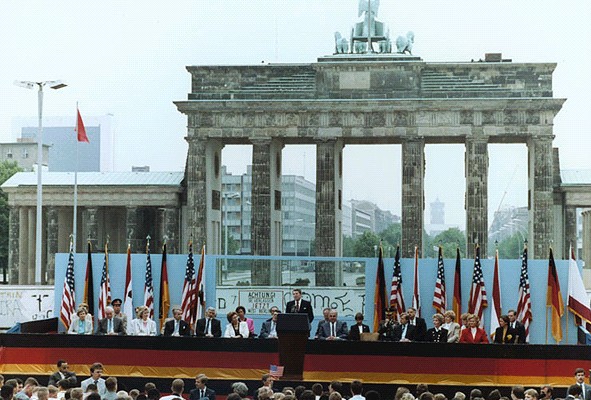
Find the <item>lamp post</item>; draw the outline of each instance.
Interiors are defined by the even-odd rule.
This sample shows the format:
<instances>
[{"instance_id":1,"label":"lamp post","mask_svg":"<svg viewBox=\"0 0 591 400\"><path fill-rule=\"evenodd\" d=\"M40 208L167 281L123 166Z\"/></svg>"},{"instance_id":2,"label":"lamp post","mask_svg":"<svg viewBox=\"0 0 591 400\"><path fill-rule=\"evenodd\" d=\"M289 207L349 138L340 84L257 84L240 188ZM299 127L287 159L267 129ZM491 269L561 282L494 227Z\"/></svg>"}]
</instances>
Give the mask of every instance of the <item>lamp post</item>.
<instances>
[{"instance_id":1,"label":"lamp post","mask_svg":"<svg viewBox=\"0 0 591 400\"><path fill-rule=\"evenodd\" d=\"M42 120L43 98L43 88L46 86L55 90L68 86L60 80L54 81L44 81L40 82L24 81L14 81L14 85L30 89L38 88L38 123L37 146L37 186L36 219L36 239L35 262L35 285L41 285L42 237L42 165L43 161Z\"/></svg>"},{"instance_id":2,"label":"lamp post","mask_svg":"<svg viewBox=\"0 0 591 400\"><path fill-rule=\"evenodd\" d=\"M224 238L225 245L224 246L224 256L228 256L228 205L227 203L228 199L239 198L241 193L235 192L224 192L223 195L224 205L223 209L224 209ZM224 258L224 265L227 272L227 258Z\"/></svg>"}]
</instances>

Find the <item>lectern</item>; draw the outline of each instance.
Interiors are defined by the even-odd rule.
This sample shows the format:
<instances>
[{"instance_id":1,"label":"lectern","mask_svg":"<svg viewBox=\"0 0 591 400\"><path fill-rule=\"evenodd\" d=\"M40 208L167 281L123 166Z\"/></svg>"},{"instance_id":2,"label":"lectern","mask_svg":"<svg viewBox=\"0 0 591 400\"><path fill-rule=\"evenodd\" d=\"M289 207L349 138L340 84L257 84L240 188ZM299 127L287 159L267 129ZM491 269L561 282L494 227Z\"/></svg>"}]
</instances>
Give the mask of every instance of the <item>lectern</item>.
<instances>
[{"instance_id":1,"label":"lectern","mask_svg":"<svg viewBox=\"0 0 591 400\"><path fill-rule=\"evenodd\" d=\"M310 327L307 314L290 313L288 314L279 314L277 317L277 328L280 365L284 366L284 371L283 378L290 380L303 380L303 375L304 359L307 341L309 336L309 331Z\"/></svg>"}]
</instances>

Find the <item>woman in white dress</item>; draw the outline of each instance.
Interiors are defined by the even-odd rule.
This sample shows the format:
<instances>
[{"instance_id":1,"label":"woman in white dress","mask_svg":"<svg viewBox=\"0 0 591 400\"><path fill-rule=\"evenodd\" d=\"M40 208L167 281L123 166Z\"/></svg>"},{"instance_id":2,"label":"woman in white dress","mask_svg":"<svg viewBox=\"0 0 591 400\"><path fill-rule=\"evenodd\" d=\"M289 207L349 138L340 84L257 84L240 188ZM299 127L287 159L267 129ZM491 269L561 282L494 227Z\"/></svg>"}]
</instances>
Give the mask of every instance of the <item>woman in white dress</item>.
<instances>
[{"instance_id":1,"label":"woman in white dress","mask_svg":"<svg viewBox=\"0 0 591 400\"><path fill-rule=\"evenodd\" d=\"M249 331L247 323L244 321L240 321L238 314L234 311L232 311L227 314L228 323L226 327L225 332L223 337L228 338L249 338Z\"/></svg>"},{"instance_id":2,"label":"woman in white dress","mask_svg":"<svg viewBox=\"0 0 591 400\"><path fill-rule=\"evenodd\" d=\"M444 323L442 327L448 330L448 343L458 343L460 336L460 325L455 321L456 317L455 312L450 309L443 314L444 318Z\"/></svg>"},{"instance_id":3,"label":"woman in white dress","mask_svg":"<svg viewBox=\"0 0 591 400\"><path fill-rule=\"evenodd\" d=\"M131 327L130 332L128 332L129 335L142 336L156 336L157 330L155 321L149 318L150 310L145 306L139 306L137 312L137 316L138 318L131 321Z\"/></svg>"},{"instance_id":4,"label":"woman in white dress","mask_svg":"<svg viewBox=\"0 0 591 400\"><path fill-rule=\"evenodd\" d=\"M93 326L92 319L88 320L86 319L87 313L86 308L80 307L77 311L76 315L72 319L70 326L68 330L68 334L80 334L89 335L93 333Z\"/></svg>"}]
</instances>

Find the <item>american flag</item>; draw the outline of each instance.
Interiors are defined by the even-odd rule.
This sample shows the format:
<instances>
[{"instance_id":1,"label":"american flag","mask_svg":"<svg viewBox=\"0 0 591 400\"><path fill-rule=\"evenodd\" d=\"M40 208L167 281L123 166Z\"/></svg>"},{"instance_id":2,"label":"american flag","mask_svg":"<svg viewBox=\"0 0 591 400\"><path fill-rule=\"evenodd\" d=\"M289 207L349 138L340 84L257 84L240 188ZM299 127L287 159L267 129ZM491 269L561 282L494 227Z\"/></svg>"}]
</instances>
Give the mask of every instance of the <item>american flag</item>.
<instances>
[{"instance_id":1,"label":"american flag","mask_svg":"<svg viewBox=\"0 0 591 400\"><path fill-rule=\"evenodd\" d=\"M124 313L128 316L131 320L135 314L133 307L132 285L131 252L131 247L128 243L127 254L126 277L125 289L124 308Z\"/></svg>"},{"instance_id":2,"label":"american flag","mask_svg":"<svg viewBox=\"0 0 591 400\"><path fill-rule=\"evenodd\" d=\"M154 302L153 283L152 268L150 254L149 243L149 239L146 248L146 272L145 277L144 300L144 304L150 311L149 317L153 319L154 313Z\"/></svg>"},{"instance_id":3,"label":"american flag","mask_svg":"<svg viewBox=\"0 0 591 400\"><path fill-rule=\"evenodd\" d=\"M398 245L395 257L391 288L390 305L395 310L393 317L398 320L400 314L406 311L402 290L402 277L401 273L400 252L400 248Z\"/></svg>"},{"instance_id":4,"label":"american flag","mask_svg":"<svg viewBox=\"0 0 591 400\"><path fill-rule=\"evenodd\" d=\"M525 247L523 251L522 259L522 263L519 286L519 300L517 308L517 320L521 322L524 325L526 334L526 341L529 342L529 326L532 319L532 313L530 295L530 286L528 274L527 248Z\"/></svg>"},{"instance_id":5,"label":"american flag","mask_svg":"<svg viewBox=\"0 0 591 400\"><path fill-rule=\"evenodd\" d=\"M468 313L477 315L480 320L481 328L484 324L483 318L482 318L484 310L488 305L486 292L480 258L480 250L479 246L476 246L476 250L472 283L470 294L469 307Z\"/></svg>"},{"instance_id":6,"label":"american flag","mask_svg":"<svg viewBox=\"0 0 591 400\"><path fill-rule=\"evenodd\" d=\"M205 263L205 245L203 245L201 255L199 267L197 274L196 286L197 302L196 318L200 318L204 316L205 304L206 304L205 287L205 273L204 269Z\"/></svg>"},{"instance_id":7,"label":"american flag","mask_svg":"<svg viewBox=\"0 0 591 400\"><path fill-rule=\"evenodd\" d=\"M442 246L439 246L438 253L437 277L435 285L434 295L433 302L433 307L435 308L436 312L441 313L445 312L447 306L446 303L446 291L445 282L444 267Z\"/></svg>"},{"instance_id":8,"label":"american flag","mask_svg":"<svg viewBox=\"0 0 591 400\"><path fill-rule=\"evenodd\" d=\"M105 247L104 261L102 271L100 287L99 303L98 318L101 319L105 318L105 308L109 305L111 301L111 297L110 284L108 272L108 242Z\"/></svg>"},{"instance_id":9,"label":"american flag","mask_svg":"<svg viewBox=\"0 0 591 400\"><path fill-rule=\"evenodd\" d=\"M75 290L74 267L73 242L71 238L70 243L69 257L64 282L60 314L60 318L67 331L71 323L71 316L76 312L75 303Z\"/></svg>"},{"instance_id":10,"label":"american flag","mask_svg":"<svg viewBox=\"0 0 591 400\"><path fill-rule=\"evenodd\" d=\"M193 326L196 320L196 292L195 288L196 286L192 241L189 244L189 252L187 260L185 278L182 293L181 301L182 319Z\"/></svg>"},{"instance_id":11,"label":"american flag","mask_svg":"<svg viewBox=\"0 0 591 400\"><path fill-rule=\"evenodd\" d=\"M284 370L284 366L270 365L269 371L269 375L274 378L279 378L283 376Z\"/></svg>"},{"instance_id":12,"label":"american flag","mask_svg":"<svg viewBox=\"0 0 591 400\"><path fill-rule=\"evenodd\" d=\"M421 317L420 289L419 278L418 270L419 258L419 253L418 248L419 247L415 246L414 272L413 294L412 307L415 308L417 317Z\"/></svg>"}]
</instances>

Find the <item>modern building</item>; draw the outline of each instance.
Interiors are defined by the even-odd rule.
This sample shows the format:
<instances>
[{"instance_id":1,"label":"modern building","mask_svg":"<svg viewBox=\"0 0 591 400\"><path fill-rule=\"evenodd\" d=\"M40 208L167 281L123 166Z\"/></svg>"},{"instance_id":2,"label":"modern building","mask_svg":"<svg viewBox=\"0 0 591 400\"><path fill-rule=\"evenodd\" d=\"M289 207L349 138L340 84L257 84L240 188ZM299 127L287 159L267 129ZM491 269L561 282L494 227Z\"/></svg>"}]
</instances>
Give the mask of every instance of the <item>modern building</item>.
<instances>
[{"instance_id":1,"label":"modern building","mask_svg":"<svg viewBox=\"0 0 591 400\"><path fill-rule=\"evenodd\" d=\"M357 237L368 231L379 233L387 229L390 225L400 222L400 217L393 214L389 211L380 209L376 204L367 200L356 200L352 199L350 202L352 210L351 217L352 215L353 238Z\"/></svg>"},{"instance_id":2,"label":"modern building","mask_svg":"<svg viewBox=\"0 0 591 400\"><path fill-rule=\"evenodd\" d=\"M9 161L18 163L16 164L25 171L34 171L37 163L38 146L36 142L20 139L15 142L7 143L0 143L0 162ZM42 165L46 170L48 161L48 157L50 146L47 145L43 145L43 152Z\"/></svg>"}]
</instances>

